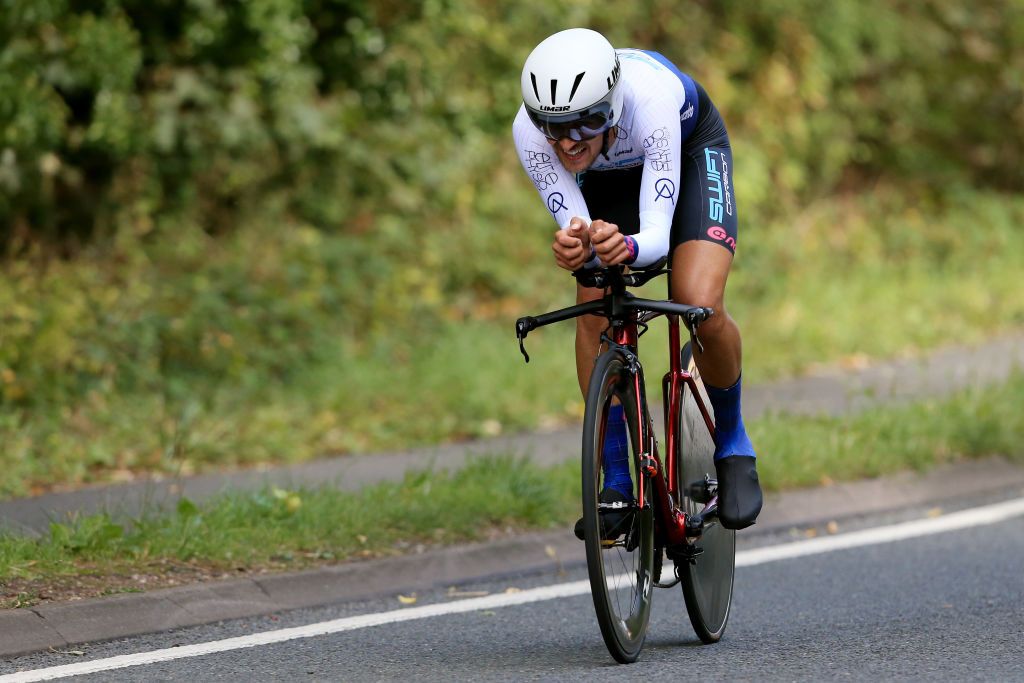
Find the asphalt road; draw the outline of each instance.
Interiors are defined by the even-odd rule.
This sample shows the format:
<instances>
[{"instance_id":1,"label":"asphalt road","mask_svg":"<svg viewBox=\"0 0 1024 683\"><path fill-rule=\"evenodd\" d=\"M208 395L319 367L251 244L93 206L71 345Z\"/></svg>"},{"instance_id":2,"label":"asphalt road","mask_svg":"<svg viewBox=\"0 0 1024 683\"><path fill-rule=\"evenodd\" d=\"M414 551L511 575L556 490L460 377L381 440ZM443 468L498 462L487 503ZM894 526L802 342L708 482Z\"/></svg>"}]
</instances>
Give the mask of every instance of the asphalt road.
<instances>
[{"instance_id":1,"label":"asphalt road","mask_svg":"<svg viewBox=\"0 0 1024 683\"><path fill-rule=\"evenodd\" d=\"M859 526L871 530L862 546L738 567L733 612L725 638L714 646L701 645L690 628L679 589L657 590L649 637L640 662L625 668L613 663L602 643L588 592L509 607L483 607L463 613L417 619L99 673L75 680L132 681L173 680L496 680L619 680L622 676L650 680L710 679L715 680L949 680L1024 681L1024 517L1018 512L1006 521L880 544L884 527L910 519L928 518L924 508L895 511L860 520ZM586 577L582 567L572 567L560 574L526 575L493 583L459 586L456 597L443 590L417 595L415 606L403 606L396 597L283 614L83 647L75 653L44 653L0 663L0 680L8 673L200 643L330 620L438 605L442 609L478 594L505 595L509 587L527 594L535 587L569 585ZM763 548L803 541L784 533L755 537L740 545L740 557L750 559ZM991 505L995 500L958 501L957 506Z\"/></svg>"}]
</instances>

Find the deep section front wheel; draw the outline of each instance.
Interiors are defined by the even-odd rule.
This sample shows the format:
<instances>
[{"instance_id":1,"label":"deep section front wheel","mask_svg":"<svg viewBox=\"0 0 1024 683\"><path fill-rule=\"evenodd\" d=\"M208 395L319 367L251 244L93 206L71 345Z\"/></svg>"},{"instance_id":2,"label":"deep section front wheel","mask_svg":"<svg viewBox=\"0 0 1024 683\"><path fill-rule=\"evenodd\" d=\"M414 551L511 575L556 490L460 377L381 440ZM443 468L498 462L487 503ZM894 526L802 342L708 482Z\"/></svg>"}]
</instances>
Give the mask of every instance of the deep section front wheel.
<instances>
[{"instance_id":1,"label":"deep section front wheel","mask_svg":"<svg viewBox=\"0 0 1024 683\"><path fill-rule=\"evenodd\" d=\"M583 521L588 570L596 614L604 640L612 656L622 664L636 661L643 645L649 620L653 579L654 547L653 514L650 502L640 509L637 505L639 476L638 472L640 425L647 417L637 401L637 378L620 350L611 349L599 356L589 384L583 428L582 477ZM601 506L601 492L604 487L603 460L605 429L609 409L615 402L622 403L628 435L634 502L614 510ZM613 514L616 524L609 524L608 515Z\"/></svg>"},{"instance_id":2,"label":"deep section front wheel","mask_svg":"<svg viewBox=\"0 0 1024 683\"><path fill-rule=\"evenodd\" d=\"M717 642L724 632L730 611L735 567L735 531L725 529L713 515L705 524L702 534L696 543L690 558L676 561L688 614L693 627L703 643ZM715 490L707 484L716 478L714 460L715 444L690 387L684 384L679 415L676 461L677 489L680 493L680 507L688 516L702 511ZM682 350L681 365L694 379L704 405L713 421L713 413L698 369L693 359L691 344L687 343Z\"/></svg>"}]
</instances>

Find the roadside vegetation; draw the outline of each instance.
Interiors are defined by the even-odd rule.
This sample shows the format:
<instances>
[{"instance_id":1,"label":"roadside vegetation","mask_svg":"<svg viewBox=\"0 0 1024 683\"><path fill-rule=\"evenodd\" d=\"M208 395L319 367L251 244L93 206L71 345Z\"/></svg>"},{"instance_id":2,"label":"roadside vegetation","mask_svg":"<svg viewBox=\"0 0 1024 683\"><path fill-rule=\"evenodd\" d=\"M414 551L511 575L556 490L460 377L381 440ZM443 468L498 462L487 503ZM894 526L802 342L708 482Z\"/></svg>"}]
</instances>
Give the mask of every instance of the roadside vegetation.
<instances>
[{"instance_id":1,"label":"roadside vegetation","mask_svg":"<svg viewBox=\"0 0 1024 683\"><path fill-rule=\"evenodd\" d=\"M702 82L725 115L735 147L740 243L728 304L745 331L748 383L802 371L817 364L914 352L947 342L970 342L1024 324L1019 273L1024 272L1024 135L1022 25L1003 0L896 2L892 0L690 4L649 0L624 7L566 1L385 3L290 0L152 5L136 1L16 0L0 25L0 256L0 496L21 496L79 484L243 466L471 438L576 418L581 408L571 360L571 329L547 329L530 338L534 363L522 367L511 330L515 317L571 303L572 285L549 257L552 223L516 160L510 139L522 60L538 39L570 23L603 29L616 44L657 48Z\"/></svg>"},{"instance_id":2,"label":"roadside vegetation","mask_svg":"<svg viewBox=\"0 0 1024 683\"><path fill-rule=\"evenodd\" d=\"M499 454L480 458L456 473L410 472L401 483L380 483L356 494L338 492L330 487L305 490L270 489L255 493L227 493L200 505L183 498L173 511L151 513L129 522L101 514L52 523L48 534L36 538L0 534L0 607L18 607L54 600L142 590L198 580L226 578L417 552L448 544L491 539L526 530L569 529L579 513L578 462L542 469L521 458ZM850 418L815 418L774 415L753 421L749 428L763 455L759 468L768 491L877 476L908 469L924 470L938 463L1001 454L1024 462L1019 436L1024 430L1024 376L1017 375L1000 387L968 391L943 401L930 400L894 408L874 408Z\"/></svg>"}]
</instances>

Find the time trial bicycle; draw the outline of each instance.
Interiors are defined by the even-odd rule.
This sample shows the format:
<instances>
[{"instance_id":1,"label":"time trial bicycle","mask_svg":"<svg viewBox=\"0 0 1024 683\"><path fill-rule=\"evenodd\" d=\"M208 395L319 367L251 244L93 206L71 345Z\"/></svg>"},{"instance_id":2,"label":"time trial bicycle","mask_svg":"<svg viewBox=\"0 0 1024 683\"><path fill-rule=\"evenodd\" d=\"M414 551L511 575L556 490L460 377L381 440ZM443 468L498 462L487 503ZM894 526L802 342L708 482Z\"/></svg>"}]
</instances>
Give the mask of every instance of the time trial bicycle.
<instances>
[{"instance_id":1,"label":"time trial bicycle","mask_svg":"<svg viewBox=\"0 0 1024 683\"><path fill-rule=\"evenodd\" d=\"M693 348L704 349L698 335L699 324L715 313L709 308L638 298L628 291L670 271L661 262L650 269L627 272L621 267L577 271L574 275L582 285L605 289L604 298L516 321L516 334L526 362L530 361L523 342L530 332L543 326L589 314L609 319L585 398L582 447L582 490L584 542L594 605L602 636L612 656L621 663L634 662L640 654L648 629L653 589L681 585L688 617L699 638L706 643L718 642L725 629L731 605L735 564L735 531L725 529L717 520L717 485L714 463L714 415L693 356ZM610 504L599 501L604 479L602 463L605 427L612 402L621 403L628 433L633 502ZM662 380L665 456L661 460L637 345L652 318L667 317L670 367ZM602 516L614 507L619 524L602 526ZM672 560L673 576L663 579L663 558ZM681 347L680 319L690 333L690 340Z\"/></svg>"}]
</instances>

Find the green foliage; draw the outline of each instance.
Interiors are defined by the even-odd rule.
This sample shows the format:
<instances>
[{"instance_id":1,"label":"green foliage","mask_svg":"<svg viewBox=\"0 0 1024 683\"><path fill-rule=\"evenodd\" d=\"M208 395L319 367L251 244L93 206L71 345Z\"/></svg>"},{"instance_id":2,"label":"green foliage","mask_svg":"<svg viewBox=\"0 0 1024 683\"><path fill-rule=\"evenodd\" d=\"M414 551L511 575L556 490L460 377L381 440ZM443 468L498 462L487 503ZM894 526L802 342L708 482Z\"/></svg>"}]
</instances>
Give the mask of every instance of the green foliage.
<instances>
[{"instance_id":1,"label":"green foliage","mask_svg":"<svg viewBox=\"0 0 1024 683\"><path fill-rule=\"evenodd\" d=\"M782 414L765 417L752 422L751 437L762 452L772 456L759 459L759 472L763 483L770 489L816 486L823 482L852 480L879 476L910 469L923 471L937 464L951 462L964 457L1007 456L1019 462L1024 456L1020 443L1020 434L1024 433L1024 415L1016 408L1024 397L1024 377L1018 372L1003 385L965 391L951 398L933 399L907 405L873 409L849 418L798 417Z\"/></svg>"},{"instance_id":2,"label":"green foliage","mask_svg":"<svg viewBox=\"0 0 1024 683\"><path fill-rule=\"evenodd\" d=\"M571 323L539 330L527 340L532 362L524 366L511 331L514 317L569 305L573 294L569 278L551 266L544 241L533 242L536 254L483 263L509 282L501 297L467 279L455 295L413 296L390 281L360 277L350 239L297 226L289 230L262 230L212 238L200 229L181 230L176 241L154 243L144 251L115 251L115 271L99 258L53 262L42 272L26 262L13 262L0 286L0 466L6 473L0 495L23 495L55 484L131 478L147 470L173 474L229 466L308 459L319 455L402 448L557 424L579 418L581 405L571 353ZM1020 272L1024 271L1024 201L995 194L961 194L952 210L878 192L872 199L819 201L782 222L753 226L730 279L729 309L745 331L745 372L753 383L844 359L909 355L948 342L973 343L1024 324L1024 300L1019 295ZM665 369L663 326L657 320L640 344L652 385ZM404 276L428 281L433 272L407 262ZM655 282L644 295L663 296L664 282Z\"/></svg>"},{"instance_id":3,"label":"green foliage","mask_svg":"<svg viewBox=\"0 0 1024 683\"><path fill-rule=\"evenodd\" d=\"M0 494L23 494L51 484L279 460L484 435L577 414L579 399L567 353L569 330L537 334L533 365L521 368L509 330L516 315L570 303L571 288L551 264L547 244L553 228L509 144L522 60L541 37L572 24L604 30L615 43L659 49L705 85L727 120L734 143L743 247L731 281L730 310L745 325L752 376L771 376L847 354L900 352L942 341L950 302L960 333L974 339L1024 321L1019 299L1021 203L1008 194L1024 189L1024 7L1021 0L978 0L969 9L955 0L847 0L826 5L805 0L627 3L449 0L406 3L357 0L9 0L0 14L0 372ZM879 304L906 314L868 340Z\"/></svg>"},{"instance_id":4,"label":"green foliage","mask_svg":"<svg viewBox=\"0 0 1024 683\"><path fill-rule=\"evenodd\" d=\"M980 0L968 8L956 0L815 2L786 0L678 4L657 0L615 6L591 2L524 2L495 5L477 0L434 0L417 5L340 0L187 1L11 0L0 24L0 217L7 226L0 243L18 252L25 240L49 236L90 238L95 231L172 229L181 216L191 217L209 231L228 230L252 215L291 216L350 236L387 230L389 220L447 225L449 239L464 238L474 226L507 214L501 194L527 192L519 175L494 170L511 165L506 132L518 103L518 72L526 52L543 36L567 25L591 25L608 33L615 43L659 49L703 82L726 116L738 151L738 189L751 218L792 207L842 187L914 179L921 187L978 182L1009 190L1024 187L1024 60L1018 47L1024 37L1022 0ZM410 254L430 240L403 228Z\"/></svg>"}]
</instances>

